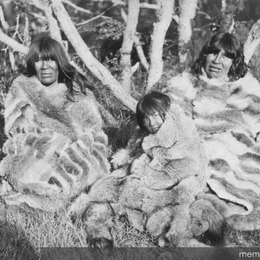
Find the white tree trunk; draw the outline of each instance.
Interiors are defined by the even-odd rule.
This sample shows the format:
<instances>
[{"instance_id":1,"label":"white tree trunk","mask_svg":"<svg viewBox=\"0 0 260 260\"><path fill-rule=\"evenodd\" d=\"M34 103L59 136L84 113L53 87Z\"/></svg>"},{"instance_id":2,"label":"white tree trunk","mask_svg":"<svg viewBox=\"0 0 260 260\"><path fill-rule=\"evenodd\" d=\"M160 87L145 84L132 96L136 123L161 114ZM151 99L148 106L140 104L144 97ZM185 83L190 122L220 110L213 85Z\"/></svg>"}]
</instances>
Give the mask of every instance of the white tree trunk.
<instances>
[{"instance_id":1,"label":"white tree trunk","mask_svg":"<svg viewBox=\"0 0 260 260\"><path fill-rule=\"evenodd\" d=\"M44 11L45 15L47 19L50 33L51 37L56 40L62 44L62 40L59 26L58 25L57 20L53 17L52 13L52 9L51 8L46 1L34 0L33 0L33 4L38 8Z\"/></svg>"},{"instance_id":2,"label":"white tree trunk","mask_svg":"<svg viewBox=\"0 0 260 260\"><path fill-rule=\"evenodd\" d=\"M134 41L134 45L136 49L138 56L140 60L141 65L147 70L149 69L149 64L144 54L144 53L140 40L140 35L137 31L135 34ZM121 9L121 15L126 24L127 22L127 16L123 9ZM133 67L132 69L132 75L133 73ZM134 66L136 67L136 63ZM141 3L140 6L141 8Z\"/></svg>"},{"instance_id":3,"label":"white tree trunk","mask_svg":"<svg viewBox=\"0 0 260 260\"><path fill-rule=\"evenodd\" d=\"M126 28L124 33L122 46L120 51L121 53L121 65L123 69L122 72L122 85L125 91L130 94L131 92L131 79L132 75L131 64L131 54L133 47L134 40L139 14L139 7L140 3L139 0L128 0L128 12L127 19Z\"/></svg>"},{"instance_id":4,"label":"white tree trunk","mask_svg":"<svg viewBox=\"0 0 260 260\"><path fill-rule=\"evenodd\" d=\"M144 68L148 71L149 67L149 64L145 56L140 40L140 35L137 33L135 36L135 42L134 40L136 50L139 58L140 60L140 62Z\"/></svg>"},{"instance_id":5,"label":"white tree trunk","mask_svg":"<svg viewBox=\"0 0 260 260\"><path fill-rule=\"evenodd\" d=\"M256 49L260 43L260 20L258 20L253 26L249 32L247 39L247 40L244 45L244 50L245 62L248 64Z\"/></svg>"},{"instance_id":6,"label":"white tree trunk","mask_svg":"<svg viewBox=\"0 0 260 260\"><path fill-rule=\"evenodd\" d=\"M186 67L189 62L190 62L191 58L191 41L192 31L191 20L195 18L198 1L199 0L181 0L180 3L180 7L179 28L179 58L181 67Z\"/></svg>"},{"instance_id":7,"label":"white tree trunk","mask_svg":"<svg viewBox=\"0 0 260 260\"><path fill-rule=\"evenodd\" d=\"M0 38L1 42L2 42L12 48L14 51L18 51L18 52L23 54L27 54L28 50L28 47L24 46L24 45L19 43L15 40L11 38L7 35L0 29Z\"/></svg>"},{"instance_id":8,"label":"white tree trunk","mask_svg":"<svg viewBox=\"0 0 260 260\"><path fill-rule=\"evenodd\" d=\"M170 24L172 20L173 9L174 5L174 0L158 0L158 4L160 7L157 12L158 22L155 23L153 32L150 53L150 66L148 79L146 93L150 92L155 83L156 83L160 80L163 70L163 62L162 58L164 41L165 39L166 33Z\"/></svg>"},{"instance_id":9,"label":"white tree trunk","mask_svg":"<svg viewBox=\"0 0 260 260\"><path fill-rule=\"evenodd\" d=\"M61 28L64 32L77 53L81 59L91 72L105 85L111 89L117 99L125 106L130 110L135 111L136 104L136 100L126 93L122 87L105 67L94 57L77 31L62 3L61 0L51 0L53 10L59 22Z\"/></svg>"}]
</instances>

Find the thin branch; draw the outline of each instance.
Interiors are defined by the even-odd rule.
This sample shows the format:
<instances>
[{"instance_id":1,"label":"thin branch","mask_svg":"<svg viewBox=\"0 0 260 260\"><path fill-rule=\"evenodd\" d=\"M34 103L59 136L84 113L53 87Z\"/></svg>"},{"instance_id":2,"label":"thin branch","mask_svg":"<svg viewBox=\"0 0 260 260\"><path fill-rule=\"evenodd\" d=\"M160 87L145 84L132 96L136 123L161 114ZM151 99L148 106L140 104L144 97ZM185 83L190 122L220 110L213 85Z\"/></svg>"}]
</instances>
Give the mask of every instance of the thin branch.
<instances>
[{"instance_id":1,"label":"thin branch","mask_svg":"<svg viewBox=\"0 0 260 260\"><path fill-rule=\"evenodd\" d=\"M140 6L140 8L144 8L158 10L160 9L160 6L155 4L141 3Z\"/></svg>"},{"instance_id":2,"label":"thin branch","mask_svg":"<svg viewBox=\"0 0 260 260\"><path fill-rule=\"evenodd\" d=\"M28 47L25 46L19 43L15 40L7 35L0 29L0 36L1 42L2 42L13 49L14 51L18 51L18 52L23 54L27 54L28 50Z\"/></svg>"},{"instance_id":3,"label":"thin branch","mask_svg":"<svg viewBox=\"0 0 260 260\"><path fill-rule=\"evenodd\" d=\"M98 15L94 17L92 17L92 18L88 20L77 24L77 26L85 25L86 24L94 20L104 16L105 13L117 5L119 4L114 4L108 8L104 11ZM104 17L107 18L111 18L109 17Z\"/></svg>"},{"instance_id":4,"label":"thin branch","mask_svg":"<svg viewBox=\"0 0 260 260\"><path fill-rule=\"evenodd\" d=\"M54 12L57 18L62 29L66 35L68 39L76 51L78 55L87 67L93 74L97 78L104 84L108 86L115 96L124 106L133 111L135 111L136 104L136 100L131 97L130 95L126 94L122 87L107 69L107 68L98 61L93 55L83 40L80 36L73 23L66 10L60 0L51 0L52 5L51 5Z\"/></svg>"},{"instance_id":5,"label":"thin branch","mask_svg":"<svg viewBox=\"0 0 260 260\"><path fill-rule=\"evenodd\" d=\"M137 33L136 33L134 38L134 42L137 53L142 66L147 70L149 69L149 64L144 54L143 49L140 42L140 35ZM127 22L127 15L123 9L121 7L121 16L123 19L126 24Z\"/></svg>"},{"instance_id":6,"label":"thin branch","mask_svg":"<svg viewBox=\"0 0 260 260\"><path fill-rule=\"evenodd\" d=\"M248 64L256 49L260 43L260 18L253 26L249 32L248 35L247 40L244 45L244 50L245 62Z\"/></svg>"},{"instance_id":7,"label":"thin branch","mask_svg":"<svg viewBox=\"0 0 260 260\"><path fill-rule=\"evenodd\" d=\"M81 12L87 13L88 14L92 14L92 12L76 5L68 0L62 0L62 2L68 5Z\"/></svg>"},{"instance_id":8,"label":"thin branch","mask_svg":"<svg viewBox=\"0 0 260 260\"><path fill-rule=\"evenodd\" d=\"M148 71L149 70L149 66L150 66L144 54L144 52L142 46L140 42L140 39L138 34L136 34L134 40L136 50L142 66Z\"/></svg>"},{"instance_id":9,"label":"thin branch","mask_svg":"<svg viewBox=\"0 0 260 260\"><path fill-rule=\"evenodd\" d=\"M2 27L5 31L7 31L9 27L9 25L6 21L4 17L4 13L3 12L2 6L0 6L0 20Z\"/></svg>"}]
</instances>

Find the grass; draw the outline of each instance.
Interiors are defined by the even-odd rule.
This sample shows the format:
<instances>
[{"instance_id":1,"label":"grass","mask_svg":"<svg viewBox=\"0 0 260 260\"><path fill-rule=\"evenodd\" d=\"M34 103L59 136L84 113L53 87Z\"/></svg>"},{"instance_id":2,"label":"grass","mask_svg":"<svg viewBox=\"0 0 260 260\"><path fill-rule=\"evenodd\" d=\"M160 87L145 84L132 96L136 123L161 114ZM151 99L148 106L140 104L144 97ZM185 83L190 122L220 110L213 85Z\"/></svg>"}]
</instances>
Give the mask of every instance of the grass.
<instances>
[{"instance_id":1,"label":"grass","mask_svg":"<svg viewBox=\"0 0 260 260\"><path fill-rule=\"evenodd\" d=\"M7 212L7 222L0 221L0 259L38 259L42 248L83 248L88 247L87 236L84 230L84 224L80 222L73 224L66 214L60 214L50 213L39 210L32 209L26 206L21 207L11 206ZM141 232L135 229L127 222L126 218L115 218L112 230L112 234L114 241L114 246L120 248L124 247L131 248L157 248L157 239L152 237L146 232ZM250 231L239 231L228 228L226 235L226 247L258 247L260 239L260 230Z\"/></svg>"},{"instance_id":2,"label":"grass","mask_svg":"<svg viewBox=\"0 0 260 260\"><path fill-rule=\"evenodd\" d=\"M87 236L84 230L84 224L80 222L73 224L66 214L58 214L45 212L41 210L32 209L26 206L12 206L7 209L6 221L0 221L0 259L27 259L39 259L42 248L83 248L88 247ZM114 225L112 232L115 247L156 247L156 240L150 236L145 232L140 232L129 225L126 220L126 219L114 219Z\"/></svg>"},{"instance_id":3,"label":"grass","mask_svg":"<svg viewBox=\"0 0 260 260\"><path fill-rule=\"evenodd\" d=\"M231 247L259 247L260 245L260 230L246 231L242 231L236 230L232 228L228 228L225 235L226 245L226 246Z\"/></svg>"}]
</instances>

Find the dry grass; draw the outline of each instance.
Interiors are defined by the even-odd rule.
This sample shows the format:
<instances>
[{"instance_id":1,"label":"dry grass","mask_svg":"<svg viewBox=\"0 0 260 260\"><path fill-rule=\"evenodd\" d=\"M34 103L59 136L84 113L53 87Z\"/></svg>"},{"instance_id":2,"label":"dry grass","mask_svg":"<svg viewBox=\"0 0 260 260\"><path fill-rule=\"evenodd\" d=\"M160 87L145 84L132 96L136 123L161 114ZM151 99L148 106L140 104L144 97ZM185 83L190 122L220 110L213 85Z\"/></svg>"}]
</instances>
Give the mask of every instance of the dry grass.
<instances>
[{"instance_id":1,"label":"dry grass","mask_svg":"<svg viewBox=\"0 0 260 260\"><path fill-rule=\"evenodd\" d=\"M65 213L58 215L54 213L50 213L39 210L34 210L26 207L10 207L7 214L7 223L0 222L0 259L39 259L40 253L42 248L84 248L88 247L87 236L84 230L84 225L79 222L72 224L71 220L67 218ZM150 248L155 251L157 247L157 240L144 231L140 232L128 224L126 218L115 218L112 233L114 241L114 246L118 248ZM226 233L226 247L259 247L260 235L259 230L245 232L239 231L229 228ZM61 252L57 250L56 254Z\"/></svg>"},{"instance_id":2,"label":"dry grass","mask_svg":"<svg viewBox=\"0 0 260 260\"><path fill-rule=\"evenodd\" d=\"M73 225L71 221L67 218L66 214L59 214L46 212L39 210L35 210L25 206L26 207L15 207L9 208L7 216L7 221L13 225L17 226L24 234L27 239L35 248L48 247L83 247L87 246L86 235L82 224Z\"/></svg>"},{"instance_id":3,"label":"dry grass","mask_svg":"<svg viewBox=\"0 0 260 260\"><path fill-rule=\"evenodd\" d=\"M0 259L39 259L41 248L84 248L88 247L87 236L85 232L83 223L79 222L73 224L70 219L67 218L65 213L61 214L50 213L39 210L35 210L25 206L23 207L18 207L14 206L8 208L7 215L7 222L0 222L0 235L2 239L0 241ZM156 247L156 240L150 236L145 232L140 232L129 225L126 220L126 219L114 219L114 225L112 232L115 247Z\"/></svg>"},{"instance_id":4,"label":"dry grass","mask_svg":"<svg viewBox=\"0 0 260 260\"><path fill-rule=\"evenodd\" d=\"M260 245L260 230L246 231L241 231L230 228L228 228L225 236L226 244L227 247L259 247Z\"/></svg>"}]
</instances>

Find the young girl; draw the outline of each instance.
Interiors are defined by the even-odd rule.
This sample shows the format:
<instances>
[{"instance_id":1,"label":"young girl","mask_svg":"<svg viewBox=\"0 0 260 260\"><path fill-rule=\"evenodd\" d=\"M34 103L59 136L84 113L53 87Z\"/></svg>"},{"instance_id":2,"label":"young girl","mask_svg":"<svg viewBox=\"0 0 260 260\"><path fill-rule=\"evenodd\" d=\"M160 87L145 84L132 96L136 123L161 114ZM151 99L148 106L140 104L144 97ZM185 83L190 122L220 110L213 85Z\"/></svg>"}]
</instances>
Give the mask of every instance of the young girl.
<instances>
[{"instance_id":1,"label":"young girl","mask_svg":"<svg viewBox=\"0 0 260 260\"><path fill-rule=\"evenodd\" d=\"M156 92L152 92L142 97L139 101L136 108L136 117L138 125L134 132L132 137L129 141L126 149L121 149L116 153L112 157L111 163L114 170L121 167L131 164L135 158L137 158L144 152L142 146L143 139L150 134L155 134L159 130L165 119L165 116L170 107L171 103L170 97L162 93Z\"/></svg>"},{"instance_id":2,"label":"young girl","mask_svg":"<svg viewBox=\"0 0 260 260\"><path fill-rule=\"evenodd\" d=\"M163 173L165 178L163 182L153 182L152 187L164 187L174 185L183 179L189 176L199 174L203 171L197 161L204 160L204 152L201 151L201 146L197 132L191 119L185 115L182 109L177 105L172 103L170 97L165 94L157 92L152 92L142 97L137 104L136 112L137 122L139 126L128 144L126 149L119 150L112 158L111 162L114 169L124 166L128 169L127 174L147 175L147 181L152 182L153 176L157 173Z\"/></svg>"}]
</instances>

